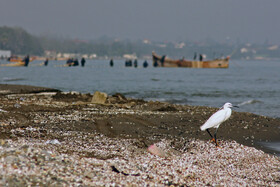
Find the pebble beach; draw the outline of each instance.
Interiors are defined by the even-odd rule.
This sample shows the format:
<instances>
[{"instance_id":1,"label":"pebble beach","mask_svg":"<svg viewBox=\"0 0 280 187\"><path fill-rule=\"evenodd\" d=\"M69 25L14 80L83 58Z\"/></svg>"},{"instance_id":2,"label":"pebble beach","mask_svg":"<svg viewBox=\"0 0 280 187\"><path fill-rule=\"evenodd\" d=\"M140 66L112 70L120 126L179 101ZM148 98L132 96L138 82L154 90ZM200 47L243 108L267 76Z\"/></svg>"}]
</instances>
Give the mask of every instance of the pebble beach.
<instances>
[{"instance_id":1,"label":"pebble beach","mask_svg":"<svg viewBox=\"0 0 280 187\"><path fill-rule=\"evenodd\" d=\"M46 145L46 142L22 139L15 141L2 141L0 154L1 158L1 186L16 186L158 186L208 186L279 186L280 184L280 159L256 149L241 145L233 141L226 141L221 144L222 148L217 148L208 142L197 140L180 140L188 143L178 149L171 145L179 143L163 140L157 143L167 154L164 158L150 153L145 149L139 149L137 140L123 140L109 139L101 135L96 135L91 143L84 145L72 145L72 149L86 150L108 157L108 159L101 159L84 157L79 154L72 154L60 153L65 146L71 146L70 142L58 142L55 144Z\"/></svg>"},{"instance_id":2,"label":"pebble beach","mask_svg":"<svg viewBox=\"0 0 280 187\"><path fill-rule=\"evenodd\" d=\"M279 120L251 114L234 112L232 118L223 126L231 128L221 128L218 139L220 147L210 142L207 134L200 131L199 127L216 108L172 105L167 103L151 102L126 98L119 94L107 96L104 104L92 102L93 94L65 93L43 88L23 87L21 90L2 86L0 97L1 103L0 124L1 135L0 140L0 186L280 186L280 158L257 144L258 140L276 141L279 136ZM236 131L242 125L243 133L232 133ZM149 150L152 144L156 151Z\"/></svg>"}]
</instances>

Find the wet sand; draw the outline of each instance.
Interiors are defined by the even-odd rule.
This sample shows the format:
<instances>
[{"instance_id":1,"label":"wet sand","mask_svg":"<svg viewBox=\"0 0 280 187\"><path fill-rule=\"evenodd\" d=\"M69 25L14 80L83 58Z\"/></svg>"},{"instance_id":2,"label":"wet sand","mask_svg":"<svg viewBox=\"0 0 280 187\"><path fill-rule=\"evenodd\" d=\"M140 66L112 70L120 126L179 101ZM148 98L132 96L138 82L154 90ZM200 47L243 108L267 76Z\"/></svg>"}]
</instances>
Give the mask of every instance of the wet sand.
<instances>
[{"instance_id":1,"label":"wet sand","mask_svg":"<svg viewBox=\"0 0 280 187\"><path fill-rule=\"evenodd\" d=\"M120 94L116 94L108 97L105 104L97 104L91 103L92 94L68 93L63 93L58 90L38 87L13 85L0 85L0 100L1 104L0 108L7 112L0 112L0 138L5 141L2 145L16 145L24 141L30 147L34 141L37 147L48 149L44 146L37 146L47 141L56 140L59 144L59 148L52 148L59 154L75 155L84 158L89 158L101 160L116 159L121 155L121 150L108 151L103 154L93 151L84 148L89 144L97 144L95 137L103 137L102 141L116 141L111 144L121 149L123 147L116 146L116 142L129 142L136 147L135 150L143 151L150 145L164 141L171 141L174 150L181 150L191 141L200 142L203 146L208 145L212 150L217 149L214 145L209 142L209 135L205 132L200 131L199 127L217 110L216 108L182 105L177 105L160 102L148 102L141 100L126 98ZM220 126L217 136L222 145L230 148L230 143L235 145L231 147L236 147L244 145L258 149L270 154L278 153L262 146L260 142L280 142L280 120L248 113L242 113L234 111L230 119ZM189 184L205 184L203 183L186 183ZM197 142L192 144L198 146ZM273 158L278 162L277 157Z\"/></svg>"}]
</instances>

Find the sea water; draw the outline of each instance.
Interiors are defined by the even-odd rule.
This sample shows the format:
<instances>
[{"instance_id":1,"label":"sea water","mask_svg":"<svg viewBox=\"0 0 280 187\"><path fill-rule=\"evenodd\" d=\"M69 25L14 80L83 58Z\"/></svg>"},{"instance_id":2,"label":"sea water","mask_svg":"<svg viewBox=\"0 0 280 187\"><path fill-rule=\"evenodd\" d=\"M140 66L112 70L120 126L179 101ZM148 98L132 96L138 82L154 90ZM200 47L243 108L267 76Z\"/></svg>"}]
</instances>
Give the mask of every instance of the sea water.
<instances>
[{"instance_id":1,"label":"sea water","mask_svg":"<svg viewBox=\"0 0 280 187\"><path fill-rule=\"evenodd\" d=\"M39 66L43 61L32 61L28 67L6 67L0 66L0 84L19 84L39 86L55 88L64 91L76 91L84 93L93 93L97 91L107 92L110 96L115 93L121 93L128 97L150 100L165 101L170 103L219 107L226 102L230 102L241 107L237 111L244 112L248 112L271 117L280 118L280 61L231 61L228 69L203 69L181 68L154 68L150 60L148 68L142 68L143 60L138 60L138 68L130 67L125 67L124 60L116 60L113 67L109 67L109 60L87 60L85 67L60 67L66 63L63 61L50 61L48 66ZM0 61L1 65L8 62Z\"/></svg>"}]
</instances>

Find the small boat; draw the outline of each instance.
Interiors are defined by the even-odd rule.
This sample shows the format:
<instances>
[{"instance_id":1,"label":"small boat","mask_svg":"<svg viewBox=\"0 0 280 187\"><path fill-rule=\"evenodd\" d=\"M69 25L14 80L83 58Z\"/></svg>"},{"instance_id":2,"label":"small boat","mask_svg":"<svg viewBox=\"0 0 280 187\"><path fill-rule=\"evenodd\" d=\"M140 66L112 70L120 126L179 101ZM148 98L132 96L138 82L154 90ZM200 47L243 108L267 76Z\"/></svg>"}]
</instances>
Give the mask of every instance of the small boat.
<instances>
[{"instance_id":1,"label":"small boat","mask_svg":"<svg viewBox=\"0 0 280 187\"><path fill-rule=\"evenodd\" d=\"M154 52L152 52L153 60L153 65L156 67L177 67L196 68L228 68L229 66L229 61L230 57L229 56L225 58L221 59L208 60L204 61L195 61L191 60L179 59L176 60L168 58L165 56L160 56L158 55Z\"/></svg>"},{"instance_id":2,"label":"small boat","mask_svg":"<svg viewBox=\"0 0 280 187\"><path fill-rule=\"evenodd\" d=\"M12 57L7 59L9 60L7 61L12 62L21 62L24 60L22 58L18 57Z\"/></svg>"},{"instance_id":3,"label":"small boat","mask_svg":"<svg viewBox=\"0 0 280 187\"><path fill-rule=\"evenodd\" d=\"M15 56L8 58L8 61L13 63L17 63L24 62L24 58L19 57ZM31 62L35 60L36 58L35 57L31 57L29 60L29 62Z\"/></svg>"},{"instance_id":4,"label":"small boat","mask_svg":"<svg viewBox=\"0 0 280 187\"><path fill-rule=\"evenodd\" d=\"M10 59L9 57L7 61L10 63L6 64L1 64L1 66L18 67L16 66L28 66L29 62L31 62L35 60L36 59L35 57L31 57L29 60L28 64L27 65L25 64L25 60L24 58L16 57L11 57Z\"/></svg>"},{"instance_id":5,"label":"small boat","mask_svg":"<svg viewBox=\"0 0 280 187\"><path fill-rule=\"evenodd\" d=\"M10 62L12 63L5 64L1 64L1 66L7 66L12 67L21 66L25 66L25 62Z\"/></svg>"}]
</instances>

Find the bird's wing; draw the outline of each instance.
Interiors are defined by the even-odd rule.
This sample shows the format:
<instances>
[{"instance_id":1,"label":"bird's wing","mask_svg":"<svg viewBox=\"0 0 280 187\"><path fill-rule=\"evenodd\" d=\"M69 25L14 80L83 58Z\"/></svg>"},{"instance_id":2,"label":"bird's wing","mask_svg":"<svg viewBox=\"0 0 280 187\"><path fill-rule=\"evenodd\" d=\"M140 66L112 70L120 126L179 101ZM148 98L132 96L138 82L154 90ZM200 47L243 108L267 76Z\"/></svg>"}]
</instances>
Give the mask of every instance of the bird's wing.
<instances>
[{"instance_id":1,"label":"bird's wing","mask_svg":"<svg viewBox=\"0 0 280 187\"><path fill-rule=\"evenodd\" d=\"M226 120L226 111L224 110L220 110L218 111L211 116L200 128L202 129L200 130L206 130L206 129L218 126L223 122Z\"/></svg>"}]
</instances>

